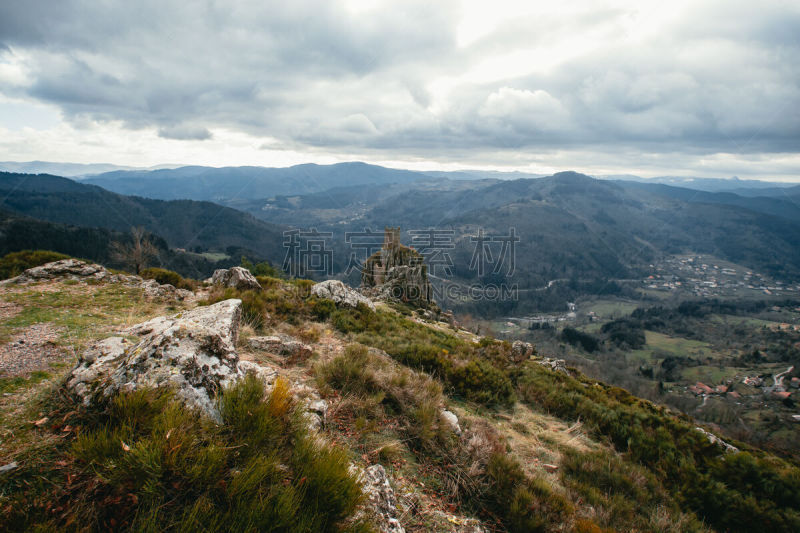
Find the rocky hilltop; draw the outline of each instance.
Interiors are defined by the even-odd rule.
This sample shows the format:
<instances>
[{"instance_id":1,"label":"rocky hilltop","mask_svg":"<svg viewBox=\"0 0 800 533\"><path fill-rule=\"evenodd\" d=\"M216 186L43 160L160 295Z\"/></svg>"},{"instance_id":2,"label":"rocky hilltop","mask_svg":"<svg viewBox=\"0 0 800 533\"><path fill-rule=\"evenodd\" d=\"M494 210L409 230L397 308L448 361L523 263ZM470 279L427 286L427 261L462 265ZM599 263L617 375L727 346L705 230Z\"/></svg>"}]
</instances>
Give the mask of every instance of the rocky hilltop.
<instances>
[{"instance_id":1,"label":"rocky hilltop","mask_svg":"<svg viewBox=\"0 0 800 533\"><path fill-rule=\"evenodd\" d=\"M0 285L0 331L8 340L0 348L0 359L19 355L20 340L37 345L33 333L46 325L51 332L49 356L3 376L0 482L0 524L3 530L154 530L405 531L747 531L767 523L776 531L797 530L798 468L726 438L617 388L586 378L561 360L540 355L528 342L500 342L456 327L424 309L399 311L379 294L371 298L335 280L320 283L255 276L245 269L220 271L192 292L109 271L99 266L68 259L32 269ZM409 266L407 252L388 241L389 254L372 263L374 289L398 279L392 270Z\"/></svg>"},{"instance_id":2,"label":"rocky hilltop","mask_svg":"<svg viewBox=\"0 0 800 533\"><path fill-rule=\"evenodd\" d=\"M402 245L400 241L400 228L385 227L384 241L381 249L366 260L363 267L361 280L363 292L368 295L374 297L395 299L419 307L426 308L434 305L431 285L428 279L427 268L420 253L409 247Z\"/></svg>"}]
</instances>

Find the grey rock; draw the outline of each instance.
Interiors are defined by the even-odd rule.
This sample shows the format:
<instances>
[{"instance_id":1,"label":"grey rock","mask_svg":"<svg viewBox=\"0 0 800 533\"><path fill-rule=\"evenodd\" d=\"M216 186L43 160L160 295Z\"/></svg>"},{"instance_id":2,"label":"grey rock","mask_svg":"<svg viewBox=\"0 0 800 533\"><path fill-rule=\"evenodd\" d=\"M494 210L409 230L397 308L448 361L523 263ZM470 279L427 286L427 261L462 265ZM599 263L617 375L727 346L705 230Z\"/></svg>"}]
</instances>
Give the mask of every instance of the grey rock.
<instances>
[{"instance_id":1,"label":"grey rock","mask_svg":"<svg viewBox=\"0 0 800 533\"><path fill-rule=\"evenodd\" d=\"M231 299L210 306L200 307L168 317L159 317L130 328L127 332L144 337L134 345L119 337L113 337L94 344L83 354L67 380L67 386L86 406L122 391L132 391L140 388L173 387L179 397L188 405L199 409L218 422L221 418L214 401L221 389L243 376L248 369L240 367L235 347L241 313L241 300Z\"/></svg>"},{"instance_id":2,"label":"grey rock","mask_svg":"<svg viewBox=\"0 0 800 533\"><path fill-rule=\"evenodd\" d=\"M543 358L542 360L536 361L540 364L549 368L554 371L564 373L569 375L569 372L566 366L565 360L559 359Z\"/></svg>"},{"instance_id":3,"label":"grey rock","mask_svg":"<svg viewBox=\"0 0 800 533\"><path fill-rule=\"evenodd\" d=\"M372 465L364 470L361 476L362 488L367 497L369 506L374 512L378 519L379 530L383 533L405 533L404 529L397 518L398 514L396 497L384 468L380 465Z\"/></svg>"},{"instance_id":4,"label":"grey rock","mask_svg":"<svg viewBox=\"0 0 800 533\"><path fill-rule=\"evenodd\" d=\"M18 468L18 464L16 461L0 466L0 473L3 473L11 471L17 468Z\"/></svg>"},{"instance_id":5,"label":"grey rock","mask_svg":"<svg viewBox=\"0 0 800 533\"><path fill-rule=\"evenodd\" d=\"M373 302L355 290L347 286L342 282L338 280L328 280L312 285L311 294L321 298L329 299L335 302L338 306L357 307L359 303L362 303L372 310L376 310Z\"/></svg>"},{"instance_id":6,"label":"grey rock","mask_svg":"<svg viewBox=\"0 0 800 533\"><path fill-rule=\"evenodd\" d=\"M278 375L276 371L253 362L249 361L239 361L238 366L239 371L245 374L252 374L261 380L264 384L267 390L271 390Z\"/></svg>"},{"instance_id":7,"label":"grey rock","mask_svg":"<svg viewBox=\"0 0 800 533\"><path fill-rule=\"evenodd\" d=\"M328 405L326 401L321 399L318 399L307 402L305 416L311 430L317 431L321 429L326 422L326 416L328 408Z\"/></svg>"},{"instance_id":8,"label":"grey rock","mask_svg":"<svg viewBox=\"0 0 800 533\"><path fill-rule=\"evenodd\" d=\"M279 336L262 336L252 337L247 340L250 348L260 351L265 351L279 355L300 359L306 359L312 355L312 351L311 347L287 335Z\"/></svg>"},{"instance_id":9,"label":"grey rock","mask_svg":"<svg viewBox=\"0 0 800 533\"><path fill-rule=\"evenodd\" d=\"M739 449L721 439L712 433L700 427L696 427L695 429L704 435L713 444L718 445L724 449L725 453L738 453Z\"/></svg>"},{"instance_id":10,"label":"grey rock","mask_svg":"<svg viewBox=\"0 0 800 533\"><path fill-rule=\"evenodd\" d=\"M445 421L455 434L461 436L462 432L457 415L449 410L441 410L441 418Z\"/></svg>"},{"instance_id":11,"label":"grey rock","mask_svg":"<svg viewBox=\"0 0 800 533\"><path fill-rule=\"evenodd\" d=\"M452 311L443 311L440 316L440 319L445 322L450 326L455 329L459 329L460 325L456 319Z\"/></svg>"},{"instance_id":12,"label":"grey rock","mask_svg":"<svg viewBox=\"0 0 800 533\"><path fill-rule=\"evenodd\" d=\"M241 290L245 290L252 289L261 290L262 288L254 276L247 269L240 267L233 267L229 269L219 269L214 272L212 276L212 284L235 288Z\"/></svg>"},{"instance_id":13,"label":"grey rock","mask_svg":"<svg viewBox=\"0 0 800 533\"><path fill-rule=\"evenodd\" d=\"M486 533L486 529L482 525L478 519L455 515L438 510L435 510L431 513L439 519L443 526L442 531L447 531L451 533Z\"/></svg>"},{"instance_id":14,"label":"grey rock","mask_svg":"<svg viewBox=\"0 0 800 533\"><path fill-rule=\"evenodd\" d=\"M517 340L513 342L510 357L512 362L519 363L528 360L534 353L534 346L530 343Z\"/></svg>"},{"instance_id":15,"label":"grey rock","mask_svg":"<svg viewBox=\"0 0 800 533\"><path fill-rule=\"evenodd\" d=\"M328 407L327 401L320 399L309 402L308 407L307 407L309 411L317 413L324 416L327 413Z\"/></svg>"}]
</instances>

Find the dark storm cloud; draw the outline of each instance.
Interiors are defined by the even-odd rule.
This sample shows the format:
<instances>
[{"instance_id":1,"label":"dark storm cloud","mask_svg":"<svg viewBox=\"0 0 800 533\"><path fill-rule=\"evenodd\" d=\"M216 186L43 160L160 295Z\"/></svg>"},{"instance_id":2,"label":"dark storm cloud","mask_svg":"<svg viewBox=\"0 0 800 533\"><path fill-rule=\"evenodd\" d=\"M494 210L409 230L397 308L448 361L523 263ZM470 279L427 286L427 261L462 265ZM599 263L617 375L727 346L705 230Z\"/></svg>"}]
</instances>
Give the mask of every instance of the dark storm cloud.
<instances>
[{"instance_id":1,"label":"dark storm cloud","mask_svg":"<svg viewBox=\"0 0 800 533\"><path fill-rule=\"evenodd\" d=\"M629 10L615 7L577 14L513 17L465 46L457 43L460 8L456 2L391 2L371 10L354 12L337 2L154 2L35 1L0 4L0 43L8 48L2 57L22 58L31 78L25 87L7 88L59 106L67 120L120 120L129 128L155 127L164 138L205 140L217 126L272 138L287 145L378 153L391 157L455 157L467 153L565 149L609 151L640 150L652 153L798 152L800 136L800 8L781 2L722 2L690 7L659 31L627 39ZM523 49L543 49L527 73L469 76L470 69L487 61L498 61ZM555 47L553 55L565 58L539 68L553 42L568 48L574 40L577 53Z\"/></svg>"}]
</instances>

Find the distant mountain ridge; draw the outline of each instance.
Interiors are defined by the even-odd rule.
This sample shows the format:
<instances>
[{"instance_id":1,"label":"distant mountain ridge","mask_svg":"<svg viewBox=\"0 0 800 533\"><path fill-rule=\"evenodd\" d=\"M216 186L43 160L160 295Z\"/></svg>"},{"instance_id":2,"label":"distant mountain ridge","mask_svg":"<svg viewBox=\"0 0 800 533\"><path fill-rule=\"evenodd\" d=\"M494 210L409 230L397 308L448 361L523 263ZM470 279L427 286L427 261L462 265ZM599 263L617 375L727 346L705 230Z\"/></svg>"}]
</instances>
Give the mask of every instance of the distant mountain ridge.
<instances>
[{"instance_id":1,"label":"distant mountain ridge","mask_svg":"<svg viewBox=\"0 0 800 533\"><path fill-rule=\"evenodd\" d=\"M94 184L118 193L160 199L185 199L223 201L265 199L280 195L299 195L315 193L338 187L407 184L417 182L502 180L535 179L546 177L546 174L477 170L441 171L415 171L389 168L360 162L349 162L330 165L304 164L281 168L247 166L222 168L194 166L154 170L118 170L87 177L84 182ZM646 178L631 175L617 176L596 176L604 180L622 180L664 184L712 192L741 190L756 193L761 189L775 191L800 185L756 180L679 177L670 176Z\"/></svg>"},{"instance_id":2,"label":"distant mountain ridge","mask_svg":"<svg viewBox=\"0 0 800 533\"><path fill-rule=\"evenodd\" d=\"M279 195L308 194L342 186L410 183L427 177L423 174L405 170L399 170L361 163L343 163L332 165L303 164L285 168L245 167L229 167L219 168L195 166L149 171L115 171L87 178L81 182L99 186L120 194L133 195L166 200L185 199L214 201L240 199L266 198Z\"/></svg>"},{"instance_id":3,"label":"distant mountain ridge","mask_svg":"<svg viewBox=\"0 0 800 533\"><path fill-rule=\"evenodd\" d=\"M37 161L30 161L28 162L0 162L0 171L36 174L45 173L66 177L78 177L120 170L152 170L158 167L153 167L146 169L141 167L125 166L110 164L97 163L91 164L69 163ZM168 167L174 167L174 165L165 165Z\"/></svg>"}]
</instances>

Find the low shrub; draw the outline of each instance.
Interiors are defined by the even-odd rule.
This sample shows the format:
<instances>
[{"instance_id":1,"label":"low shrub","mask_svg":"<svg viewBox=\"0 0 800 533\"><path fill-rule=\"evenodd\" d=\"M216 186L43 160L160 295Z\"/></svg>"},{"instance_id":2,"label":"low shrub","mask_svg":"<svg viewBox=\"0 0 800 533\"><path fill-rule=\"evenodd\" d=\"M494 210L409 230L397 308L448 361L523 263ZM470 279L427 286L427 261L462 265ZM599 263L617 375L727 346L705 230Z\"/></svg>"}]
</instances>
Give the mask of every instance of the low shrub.
<instances>
[{"instance_id":1,"label":"low shrub","mask_svg":"<svg viewBox=\"0 0 800 533\"><path fill-rule=\"evenodd\" d=\"M422 449L439 454L449 447L452 433L446 423L441 419L440 406L445 403L441 385L425 375L408 369L370 352L367 347L357 344L346 346L345 353L316 368L317 379L321 387L330 387L347 394L356 396L378 407L381 412L398 417L403 421L402 428L404 435L416 449ZM373 418L382 418L380 414L371 409L363 409L363 414L372 413Z\"/></svg>"},{"instance_id":2,"label":"low shrub","mask_svg":"<svg viewBox=\"0 0 800 533\"><path fill-rule=\"evenodd\" d=\"M139 274L143 279L152 279L161 284L168 284L180 289L193 290L196 288L196 282L184 278L176 272L161 268L152 267L141 270Z\"/></svg>"},{"instance_id":3,"label":"low shrub","mask_svg":"<svg viewBox=\"0 0 800 533\"><path fill-rule=\"evenodd\" d=\"M515 395L512 383L506 375L486 361L478 358L472 358L462 365L453 365L447 377L448 383L468 400L485 405L512 405L515 399Z\"/></svg>"},{"instance_id":4,"label":"low shrub","mask_svg":"<svg viewBox=\"0 0 800 533\"><path fill-rule=\"evenodd\" d=\"M19 275L28 269L42 265L51 262L69 258L68 255L46 250L22 250L24 251L14 252L7 254L0 259L0 279L8 279Z\"/></svg>"},{"instance_id":5,"label":"low shrub","mask_svg":"<svg viewBox=\"0 0 800 533\"><path fill-rule=\"evenodd\" d=\"M692 516L682 514L678 505L652 473L640 465L628 462L608 451L578 452L572 449L565 449L560 471L564 485L595 509L600 525L633 531L648 531L657 530L675 533L705 530ZM665 528L653 520L669 522L669 527Z\"/></svg>"},{"instance_id":6,"label":"low shrub","mask_svg":"<svg viewBox=\"0 0 800 533\"><path fill-rule=\"evenodd\" d=\"M263 277L278 278L282 277L283 273L266 261L254 264L244 256L242 256L240 266L250 271L255 277Z\"/></svg>"},{"instance_id":7,"label":"low shrub","mask_svg":"<svg viewBox=\"0 0 800 533\"><path fill-rule=\"evenodd\" d=\"M377 318L376 313L372 312L364 303L359 303L356 309L347 308L337 309L330 314L332 325L338 330L344 333L357 333L369 330L376 326Z\"/></svg>"},{"instance_id":8,"label":"low shrub","mask_svg":"<svg viewBox=\"0 0 800 533\"><path fill-rule=\"evenodd\" d=\"M209 305L230 298L242 298L244 309L244 317L255 329L260 329L272 322L282 321L294 325L300 324L305 320L324 320L328 318L335 319L336 307L332 301L311 296L310 287L314 284L308 280L281 280L274 278L258 277L263 290L238 290L234 288L215 286L211 288L206 299L200 305ZM358 325L353 325L353 329L359 329Z\"/></svg>"},{"instance_id":9,"label":"low shrub","mask_svg":"<svg viewBox=\"0 0 800 533\"><path fill-rule=\"evenodd\" d=\"M363 344L374 346L385 351L399 362L416 369L420 369L440 379L456 394L468 400L490 406L509 406L513 404L515 396L512 382L503 370L494 365L494 359L487 360L483 352L494 347L500 350L510 350L510 345L490 340L481 346L473 345L443 331L429 327L394 313L381 311L374 312L361 304L358 309L343 308L335 311L331 316L332 325L341 332L355 334L354 339Z\"/></svg>"},{"instance_id":10,"label":"low shrub","mask_svg":"<svg viewBox=\"0 0 800 533\"><path fill-rule=\"evenodd\" d=\"M276 277L266 276L256 276L256 279L263 289L268 289L280 287L282 281Z\"/></svg>"},{"instance_id":11,"label":"low shrub","mask_svg":"<svg viewBox=\"0 0 800 533\"><path fill-rule=\"evenodd\" d=\"M316 367L317 380L322 389L331 388L340 392L345 399L339 408L351 409L355 427L373 436L379 423L399 430L399 434L382 436L380 445L372 447L378 459L382 458L386 441L393 443L388 456L398 456L397 442L406 442L426 469L436 473L430 479L450 500L463 506L465 511L478 514L510 531L548 531L564 521L573 509L564 497L553 492L546 482L527 476L517 461L507 454L499 436L490 425L477 423L468 429L471 438L463 440L456 438L447 423L442 419L441 408L444 404L441 386L431 378L371 352L364 345L348 345L344 354Z\"/></svg>"},{"instance_id":12,"label":"low shrub","mask_svg":"<svg viewBox=\"0 0 800 533\"><path fill-rule=\"evenodd\" d=\"M305 343L315 343L319 341L322 334L318 325L312 324L308 325L297 325L289 328L289 334L299 339Z\"/></svg>"},{"instance_id":13,"label":"low shrub","mask_svg":"<svg viewBox=\"0 0 800 533\"><path fill-rule=\"evenodd\" d=\"M58 462L74 466L67 478L36 485L29 481L41 477L42 471L23 466L0 479L0 490L4 499L0 514L5 530L144 531L317 531L369 531L369 524L355 520L355 512L363 497L356 476L348 471L349 460L344 450L334 446L320 447L308 433L288 392L288 385L279 381L267 396L261 381L251 376L222 391L219 407L223 422L218 426L175 400L172 392L163 390L141 390L116 396L103 412L86 414L84 427ZM34 486L46 492L33 494Z\"/></svg>"},{"instance_id":14,"label":"low shrub","mask_svg":"<svg viewBox=\"0 0 800 533\"><path fill-rule=\"evenodd\" d=\"M566 420L580 420L596 437L606 439L630 460L645 466L653 472L684 512L693 512L715 529L731 531L750 531L762 529L766 523L771 531L799 531L800 524L800 468L773 457L759 457L760 453L744 451L733 454L726 454L697 430L690 420L669 414L665 409L634 397L625 390L601 384L585 378L578 379L551 371L534 363L527 363L518 381L518 392L526 402Z\"/></svg>"},{"instance_id":15,"label":"low shrub","mask_svg":"<svg viewBox=\"0 0 800 533\"><path fill-rule=\"evenodd\" d=\"M308 304L312 316L319 321L327 320L336 310L336 304L331 300L314 296L313 296L308 299Z\"/></svg>"}]
</instances>

